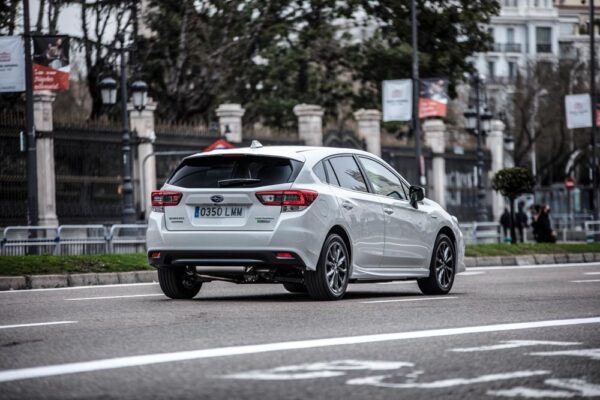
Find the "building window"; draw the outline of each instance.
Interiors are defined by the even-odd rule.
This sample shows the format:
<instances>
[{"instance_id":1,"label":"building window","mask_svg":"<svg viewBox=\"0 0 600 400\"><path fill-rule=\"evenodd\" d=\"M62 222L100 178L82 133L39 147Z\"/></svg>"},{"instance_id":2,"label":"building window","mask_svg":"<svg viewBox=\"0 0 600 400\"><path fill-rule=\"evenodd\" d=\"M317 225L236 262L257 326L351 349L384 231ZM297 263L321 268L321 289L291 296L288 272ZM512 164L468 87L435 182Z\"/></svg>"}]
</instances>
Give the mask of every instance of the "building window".
<instances>
[{"instance_id":1,"label":"building window","mask_svg":"<svg viewBox=\"0 0 600 400\"><path fill-rule=\"evenodd\" d=\"M536 27L536 53L552 53L552 28L548 27Z\"/></svg>"},{"instance_id":2,"label":"building window","mask_svg":"<svg viewBox=\"0 0 600 400\"><path fill-rule=\"evenodd\" d=\"M516 78L517 72L516 63L512 61L509 61L508 64L508 76L510 81L514 81Z\"/></svg>"},{"instance_id":3,"label":"building window","mask_svg":"<svg viewBox=\"0 0 600 400\"><path fill-rule=\"evenodd\" d=\"M507 40L506 40L508 44L510 44L514 43L514 28L507 28L506 35Z\"/></svg>"},{"instance_id":4,"label":"building window","mask_svg":"<svg viewBox=\"0 0 600 400\"><path fill-rule=\"evenodd\" d=\"M495 77L495 62L493 61L488 61L488 75L491 80L493 80Z\"/></svg>"}]
</instances>

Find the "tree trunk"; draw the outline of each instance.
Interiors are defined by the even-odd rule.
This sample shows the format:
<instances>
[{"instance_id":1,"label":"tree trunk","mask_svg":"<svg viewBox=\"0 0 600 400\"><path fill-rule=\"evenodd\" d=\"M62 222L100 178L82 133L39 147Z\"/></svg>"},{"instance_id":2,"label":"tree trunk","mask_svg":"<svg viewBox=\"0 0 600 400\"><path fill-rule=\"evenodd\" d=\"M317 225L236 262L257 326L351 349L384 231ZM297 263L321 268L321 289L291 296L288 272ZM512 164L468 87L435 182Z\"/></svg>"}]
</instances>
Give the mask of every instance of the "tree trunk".
<instances>
[{"instance_id":1,"label":"tree trunk","mask_svg":"<svg viewBox=\"0 0 600 400\"><path fill-rule=\"evenodd\" d=\"M516 244L517 242L516 234L515 229L515 214L514 203L515 199L513 198L509 198L510 204L510 222L511 242L512 244Z\"/></svg>"}]
</instances>

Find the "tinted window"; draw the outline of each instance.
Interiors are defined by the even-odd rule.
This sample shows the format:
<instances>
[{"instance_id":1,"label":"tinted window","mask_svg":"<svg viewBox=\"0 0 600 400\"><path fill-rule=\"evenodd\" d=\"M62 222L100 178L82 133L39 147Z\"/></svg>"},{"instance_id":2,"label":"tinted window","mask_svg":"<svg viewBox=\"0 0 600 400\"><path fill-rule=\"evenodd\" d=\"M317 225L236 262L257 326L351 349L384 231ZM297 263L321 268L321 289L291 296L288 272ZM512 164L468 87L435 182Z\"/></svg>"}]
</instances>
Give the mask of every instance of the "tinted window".
<instances>
[{"instance_id":1,"label":"tinted window","mask_svg":"<svg viewBox=\"0 0 600 400\"><path fill-rule=\"evenodd\" d=\"M340 183L341 187L354 190L367 192L367 188L365 182L357 164L353 157L349 156L343 156L341 157L335 157L330 159L334 171Z\"/></svg>"},{"instance_id":2,"label":"tinted window","mask_svg":"<svg viewBox=\"0 0 600 400\"><path fill-rule=\"evenodd\" d=\"M407 198L400 179L386 167L381 164L380 163L370 159L361 157L360 159L369 180L376 194L393 197L394 198L403 200L407 200Z\"/></svg>"},{"instance_id":3,"label":"tinted window","mask_svg":"<svg viewBox=\"0 0 600 400\"><path fill-rule=\"evenodd\" d=\"M328 180L329 183L333 185L340 186L340 184L337 178L329 161L325 159L324 163L327 174Z\"/></svg>"},{"instance_id":4,"label":"tinted window","mask_svg":"<svg viewBox=\"0 0 600 400\"><path fill-rule=\"evenodd\" d=\"M321 182L326 183L327 183L327 180L324 167L322 162L318 162L313 169L313 171L317 176Z\"/></svg>"},{"instance_id":5,"label":"tinted window","mask_svg":"<svg viewBox=\"0 0 600 400\"><path fill-rule=\"evenodd\" d=\"M284 158L261 156L233 155L219 156L197 157L184 160L178 167L169 180L169 184L181 187L190 188L248 187L254 187L279 184L288 182L295 168L299 168L302 163ZM228 180L239 180L239 182L229 182L223 183Z\"/></svg>"}]
</instances>

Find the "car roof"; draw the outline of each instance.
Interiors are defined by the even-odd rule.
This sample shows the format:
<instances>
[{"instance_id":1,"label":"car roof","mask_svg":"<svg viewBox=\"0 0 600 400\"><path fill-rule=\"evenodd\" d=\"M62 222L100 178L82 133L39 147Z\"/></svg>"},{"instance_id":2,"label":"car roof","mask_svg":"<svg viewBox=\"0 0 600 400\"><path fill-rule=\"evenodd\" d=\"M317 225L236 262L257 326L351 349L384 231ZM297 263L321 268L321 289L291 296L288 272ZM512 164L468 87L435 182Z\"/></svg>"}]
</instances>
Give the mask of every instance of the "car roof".
<instances>
[{"instance_id":1,"label":"car roof","mask_svg":"<svg viewBox=\"0 0 600 400\"><path fill-rule=\"evenodd\" d=\"M216 149L208 152L198 153L191 155L185 158L193 158L217 155L240 154L285 157L304 162L307 161L317 161L325 157L338 154L360 154L372 156L372 154L361 150L345 148L324 147L310 146L264 146L263 147L251 148L251 147L224 149Z\"/></svg>"}]
</instances>

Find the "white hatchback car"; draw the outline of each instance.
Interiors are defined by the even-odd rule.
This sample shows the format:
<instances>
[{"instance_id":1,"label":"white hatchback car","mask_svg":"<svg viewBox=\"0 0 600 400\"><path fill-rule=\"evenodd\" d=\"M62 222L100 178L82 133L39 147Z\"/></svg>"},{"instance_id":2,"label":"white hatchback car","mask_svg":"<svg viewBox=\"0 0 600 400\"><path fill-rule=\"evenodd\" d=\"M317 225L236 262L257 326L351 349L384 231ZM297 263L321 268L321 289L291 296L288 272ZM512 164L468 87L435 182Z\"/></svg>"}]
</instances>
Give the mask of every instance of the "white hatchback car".
<instances>
[{"instance_id":1,"label":"white hatchback car","mask_svg":"<svg viewBox=\"0 0 600 400\"><path fill-rule=\"evenodd\" d=\"M221 280L239 283L281 283L289 292L307 292L314 300L336 300L344 297L349 283L401 280L415 280L424 294L448 294L457 273L464 270L464 242L457 221L435 202L425 198L423 188L411 185L383 160L367 152L349 149L317 147L263 147L255 141L250 148L219 150L194 155L184 159L161 189L152 193L152 212L149 217L147 241L149 263L157 268L161 288L168 297L177 299L192 298L198 293L203 282Z\"/></svg>"}]
</instances>

